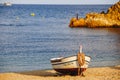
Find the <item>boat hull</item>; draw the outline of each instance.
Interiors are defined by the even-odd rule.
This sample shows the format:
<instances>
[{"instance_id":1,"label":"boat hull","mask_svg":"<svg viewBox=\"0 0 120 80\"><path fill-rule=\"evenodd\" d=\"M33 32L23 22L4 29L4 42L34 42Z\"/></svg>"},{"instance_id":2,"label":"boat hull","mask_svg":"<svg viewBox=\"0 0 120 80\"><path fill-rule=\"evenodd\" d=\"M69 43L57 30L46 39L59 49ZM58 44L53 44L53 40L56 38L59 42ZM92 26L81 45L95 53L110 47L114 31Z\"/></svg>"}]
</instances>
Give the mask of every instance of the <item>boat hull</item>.
<instances>
[{"instance_id":1,"label":"boat hull","mask_svg":"<svg viewBox=\"0 0 120 80\"><path fill-rule=\"evenodd\" d=\"M75 55L76 56L65 57L57 58L53 58L52 57L51 62L53 69L57 71L58 72L62 73L63 74L77 74L78 72L79 65L77 60L77 56ZM79 68L81 68L80 71L81 72L85 71L88 67L88 65L90 61L90 57L89 56L85 56L85 64L84 65Z\"/></svg>"},{"instance_id":2,"label":"boat hull","mask_svg":"<svg viewBox=\"0 0 120 80\"><path fill-rule=\"evenodd\" d=\"M63 74L64 74L77 75L78 71L78 68L70 68L66 69L55 69L55 71L56 71ZM85 68L81 68L80 73L85 71L87 69Z\"/></svg>"},{"instance_id":3,"label":"boat hull","mask_svg":"<svg viewBox=\"0 0 120 80\"><path fill-rule=\"evenodd\" d=\"M9 2L5 2L4 5L5 6L11 6L13 5Z\"/></svg>"}]
</instances>

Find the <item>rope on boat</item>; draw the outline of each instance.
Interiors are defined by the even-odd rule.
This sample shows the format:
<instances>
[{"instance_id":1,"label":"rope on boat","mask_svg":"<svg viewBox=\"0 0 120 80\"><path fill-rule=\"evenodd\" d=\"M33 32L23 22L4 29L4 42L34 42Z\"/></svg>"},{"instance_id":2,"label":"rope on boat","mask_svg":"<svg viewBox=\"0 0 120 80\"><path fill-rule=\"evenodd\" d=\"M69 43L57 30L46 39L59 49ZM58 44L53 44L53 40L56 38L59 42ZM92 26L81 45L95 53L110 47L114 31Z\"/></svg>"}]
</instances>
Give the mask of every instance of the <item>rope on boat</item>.
<instances>
[{"instance_id":1,"label":"rope on boat","mask_svg":"<svg viewBox=\"0 0 120 80\"><path fill-rule=\"evenodd\" d=\"M83 53L78 53L77 58L78 56L78 62L79 66L83 66L85 62L85 54Z\"/></svg>"},{"instance_id":2,"label":"rope on boat","mask_svg":"<svg viewBox=\"0 0 120 80\"><path fill-rule=\"evenodd\" d=\"M82 67L85 63L85 54L84 53L80 53L80 51L77 55L78 63L78 75L80 75L82 71L81 71L80 67L81 69L81 65Z\"/></svg>"}]
</instances>

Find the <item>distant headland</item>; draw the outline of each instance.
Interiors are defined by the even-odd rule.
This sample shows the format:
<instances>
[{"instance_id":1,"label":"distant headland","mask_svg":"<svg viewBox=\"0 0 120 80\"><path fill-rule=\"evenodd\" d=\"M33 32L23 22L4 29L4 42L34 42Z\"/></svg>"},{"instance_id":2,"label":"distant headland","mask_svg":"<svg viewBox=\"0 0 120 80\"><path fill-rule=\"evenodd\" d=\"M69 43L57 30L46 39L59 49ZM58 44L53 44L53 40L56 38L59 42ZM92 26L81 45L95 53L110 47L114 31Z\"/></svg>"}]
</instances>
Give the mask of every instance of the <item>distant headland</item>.
<instances>
[{"instance_id":1,"label":"distant headland","mask_svg":"<svg viewBox=\"0 0 120 80\"><path fill-rule=\"evenodd\" d=\"M78 14L77 17L74 17L70 20L69 27L78 28L79 27L83 27L96 28L100 28L104 27L102 28L107 27L105 28L114 27L119 27L120 29L120 1L118 2L117 3L113 5L109 8L108 9L106 13L103 11L100 13L93 12L89 13L87 13L85 18L78 18Z\"/></svg>"}]
</instances>

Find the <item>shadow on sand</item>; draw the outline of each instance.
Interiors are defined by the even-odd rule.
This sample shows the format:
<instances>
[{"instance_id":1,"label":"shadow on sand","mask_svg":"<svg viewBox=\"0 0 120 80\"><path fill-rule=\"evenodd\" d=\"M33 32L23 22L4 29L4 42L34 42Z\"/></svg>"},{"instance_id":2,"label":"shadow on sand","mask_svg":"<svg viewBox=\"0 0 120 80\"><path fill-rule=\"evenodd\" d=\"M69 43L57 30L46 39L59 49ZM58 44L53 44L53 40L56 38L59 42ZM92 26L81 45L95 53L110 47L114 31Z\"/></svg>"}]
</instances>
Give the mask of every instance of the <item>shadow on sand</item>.
<instances>
[{"instance_id":1,"label":"shadow on sand","mask_svg":"<svg viewBox=\"0 0 120 80\"><path fill-rule=\"evenodd\" d=\"M120 65L118 65L114 67L110 67L111 69L115 69L120 70Z\"/></svg>"},{"instance_id":2,"label":"shadow on sand","mask_svg":"<svg viewBox=\"0 0 120 80\"><path fill-rule=\"evenodd\" d=\"M17 73L26 75L39 76L49 77L50 76L59 76L57 72L53 70L36 70L32 71L28 71L22 72L17 72Z\"/></svg>"}]
</instances>

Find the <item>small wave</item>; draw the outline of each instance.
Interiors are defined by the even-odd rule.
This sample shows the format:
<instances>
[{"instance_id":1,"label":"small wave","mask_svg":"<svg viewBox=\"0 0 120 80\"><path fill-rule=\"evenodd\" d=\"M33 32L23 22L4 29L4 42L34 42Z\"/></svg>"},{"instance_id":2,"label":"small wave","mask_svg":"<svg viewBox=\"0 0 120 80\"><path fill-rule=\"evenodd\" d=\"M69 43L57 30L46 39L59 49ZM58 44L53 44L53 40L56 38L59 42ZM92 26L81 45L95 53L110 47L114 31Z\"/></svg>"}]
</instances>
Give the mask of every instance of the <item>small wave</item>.
<instances>
[{"instance_id":1,"label":"small wave","mask_svg":"<svg viewBox=\"0 0 120 80\"><path fill-rule=\"evenodd\" d=\"M14 24L0 24L0 26L14 26Z\"/></svg>"},{"instance_id":2,"label":"small wave","mask_svg":"<svg viewBox=\"0 0 120 80\"><path fill-rule=\"evenodd\" d=\"M41 24L0 24L0 26L20 26L18 27L27 26L39 26Z\"/></svg>"},{"instance_id":3,"label":"small wave","mask_svg":"<svg viewBox=\"0 0 120 80\"><path fill-rule=\"evenodd\" d=\"M0 24L0 26L27 26L24 24Z\"/></svg>"}]
</instances>

